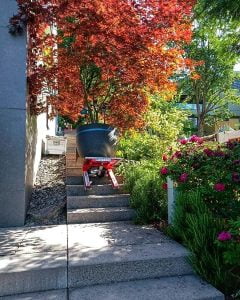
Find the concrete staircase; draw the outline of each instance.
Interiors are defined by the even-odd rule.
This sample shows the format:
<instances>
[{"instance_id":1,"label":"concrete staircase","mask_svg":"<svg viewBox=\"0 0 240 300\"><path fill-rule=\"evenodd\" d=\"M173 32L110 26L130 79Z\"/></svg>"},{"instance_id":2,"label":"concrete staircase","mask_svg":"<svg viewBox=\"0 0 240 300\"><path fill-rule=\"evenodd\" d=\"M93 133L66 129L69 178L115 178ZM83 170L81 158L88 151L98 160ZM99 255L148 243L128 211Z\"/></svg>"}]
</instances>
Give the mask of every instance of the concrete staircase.
<instances>
[{"instance_id":1,"label":"concrete staircase","mask_svg":"<svg viewBox=\"0 0 240 300\"><path fill-rule=\"evenodd\" d=\"M83 185L67 185L67 218L68 224L93 223L104 222L125 221L132 220L135 215L135 211L129 207L129 195L124 192L121 185L120 189L112 189L112 185L108 184L102 185L93 185L91 189L86 192Z\"/></svg>"},{"instance_id":2,"label":"concrete staircase","mask_svg":"<svg viewBox=\"0 0 240 300\"><path fill-rule=\"evenodd\" d=\"M139 227L130 222L135 217L135 211L129 207L129 196L124 190L122 184L119 190L114 190L108 181L100 184L96 181L91 190L85 191L81 179L69 178L67 189L67 216L69 232L68 240L69 246L69 258L68 281L72 299L120 299L196 299L224 299L221 293L195 276L192 269L187 261L188 253L185 248L151 227Z\"/></svg>"},{"instance_id":3,"label":"concrete staircase","mask_svg":"<svg viewBox=\"0 0 240 300\"><path fill-rule=\"evenodd\" d=\"M67 176L67 225L9 229L0 230L0 299L7 300L120 300L223 300L224 296L210 285L198 278L194 273L187 260L189 253L185 248L150 226L138 226L133 224L132 220L135 215L135 211L129 207L129 196L124 190L122 184L119 190L114 190L105 178L99 180L95 179L91 190L85 191L82 184L82 178L73 176L70 169L71 176Z\"/></svg>"}]
</instances>

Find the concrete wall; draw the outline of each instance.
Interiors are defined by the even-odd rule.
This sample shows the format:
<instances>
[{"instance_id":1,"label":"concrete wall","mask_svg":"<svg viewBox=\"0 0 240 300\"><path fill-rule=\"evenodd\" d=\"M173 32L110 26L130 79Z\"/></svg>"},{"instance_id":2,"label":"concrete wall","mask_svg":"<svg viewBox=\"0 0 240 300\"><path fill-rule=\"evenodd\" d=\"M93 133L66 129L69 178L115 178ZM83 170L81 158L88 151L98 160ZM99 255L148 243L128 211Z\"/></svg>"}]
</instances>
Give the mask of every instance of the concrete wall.
<instances>
[{"instance_id":1,"label":"concrete wall","mask_svg":"<svg viewBox=\"0 0 240 300\"><path fill-rule=\"evenodd\" d=\"M25 195L25 149L26 115L26 36L13 36L8 33L8 27L9 18L15 14L17 10L17 6L15 0L0 0L0 226L16 226L24 224L26 202Z\"/></svg>"},{"instance_id":2,"label":"concrete wall","mask_svg":"<svg viewBox=\"0 0 240 300\"><path fill-rule=\"evenodd\" d=\"M0 0L0 227L20 226L24 225L26 212L31 194L31 190L36 174L41 156L41 146L46 134L55 135L55 121L49 122L50 130L46 129L46 114L37 117L30 116L26 103L26 95L27 91L26 84L26 35L18 36L12 36L8 31L9 18L17 12L17 5L15 0Z\"/></svg>"}]
</instances>

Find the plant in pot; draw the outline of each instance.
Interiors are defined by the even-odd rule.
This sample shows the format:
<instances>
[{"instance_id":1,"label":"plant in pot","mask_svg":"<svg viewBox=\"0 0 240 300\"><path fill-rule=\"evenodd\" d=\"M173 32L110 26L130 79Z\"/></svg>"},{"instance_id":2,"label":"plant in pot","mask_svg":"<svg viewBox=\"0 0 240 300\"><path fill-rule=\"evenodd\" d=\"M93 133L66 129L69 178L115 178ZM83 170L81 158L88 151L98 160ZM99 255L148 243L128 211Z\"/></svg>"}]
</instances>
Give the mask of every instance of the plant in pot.
<instances>
[{"instance_id":1,"label":"plant in pot","mask_svg":"<svg viewBox=\"0 0 240 300\"><path fill-rule=\"evenodd\" d=\"M112 82L114 81L107 82L102 79L102 69L92 63L89 64L81 66L79 74L84 94L84 108L81 110L80 114L85 116L86 125L77 126L76 142L77 140L77 148L80 155L91 157L108 157L114 155L114 147L117 141L117 129L105 123L108 104L113 96L117 85Z\"/></svg>"},{"instance_id":2,"label":"plant in pot","mask_svg":"<svg viewBox=\"0 0 240 300\"><path fill-rule=\"evenodd\" d=\"M14 24L18 25L21 18L28 23L30 49L29 54L29 100L37 113L45 111L50 104L53 108L53 112L69 117L76 121L83 112L87 112L87 118L89 128L88 133L93 132L94 124L104 124L98 127L98 132L105 127L104 123L117 128L121 131L130 128L141 128L143 114L147 111L149 103L145 92L160 92L167 89L171 91L175 91L175 83L169 79L181 69L185 69L192 64L185 57L183 45L191 41L191 19L194 0L188 1L177 0L163 1L113 0L49 1L46 6L46 0L33 1L19 0L19 18L13 17ZM36 103L36 94L47 86L49 95L47 103ZM45 30L46 25L56 30ZM45 60L43 64L36 64L40 60ZM49 49L42 55L44 49ZM88 138L93 142L94 138Z\"/></svg>"}]
</instances>

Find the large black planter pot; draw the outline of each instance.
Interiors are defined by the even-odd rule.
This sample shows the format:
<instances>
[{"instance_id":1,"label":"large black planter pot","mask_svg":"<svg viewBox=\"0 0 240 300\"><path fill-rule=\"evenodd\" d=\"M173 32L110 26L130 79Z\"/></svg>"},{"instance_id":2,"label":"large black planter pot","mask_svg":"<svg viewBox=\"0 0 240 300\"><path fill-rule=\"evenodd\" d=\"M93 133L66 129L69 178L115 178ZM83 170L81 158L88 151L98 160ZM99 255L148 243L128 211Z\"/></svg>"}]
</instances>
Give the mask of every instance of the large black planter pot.
<instances>
[{"instance_id":1,"label":"large black planter pot","mask_svg":"<svg viewBox=\"0 0 240 300\"><path fill-rule=\"evenodd\" d=\"M77 127L76 139L77 147L78 152L80 156L85 157L113 157L115 153L115 146L117 142L117 130L109 125L103 124L94 123L94 124L85 125Z\"/></svg>"}]
</instances>

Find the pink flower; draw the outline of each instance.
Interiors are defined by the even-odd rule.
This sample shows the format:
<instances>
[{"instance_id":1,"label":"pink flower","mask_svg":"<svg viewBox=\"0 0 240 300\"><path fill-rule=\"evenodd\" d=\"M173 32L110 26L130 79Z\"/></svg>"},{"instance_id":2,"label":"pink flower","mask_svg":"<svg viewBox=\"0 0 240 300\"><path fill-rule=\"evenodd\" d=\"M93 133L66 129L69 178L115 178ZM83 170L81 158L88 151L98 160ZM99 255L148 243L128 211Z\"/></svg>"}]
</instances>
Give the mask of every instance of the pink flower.
<instances>
[{"instance_id":1,"label":"pink flower","mask_svg":"<svg viewBox=\"0 0 240 300\"><path fill-rule=\"evenodd\" d=\"M236 172L235 171L232 175L232 180L237 183L240 182L240 174Z\"/></svg>"},{"instance_id":2,"label":"pink flower","mask_svg":"<svg viewBox=\"0 0 240 300\"><path fill-rule=\"evenodd\" d=\"M212 149L207 148L203 150L204 153L209 157L215 156L214 155L214 151L210 150Z\"/></svg>"},{"instance_id":3,"label":"pink flower","mask_svg":"<svg viewBox=\"0 0 240 300\"><path fill-rule=\"evenodd\" d=\"M161 172L162 175L167 175L168 173L168 169L165 167L163 167L160 172Z\"/></svg>"},{"instance_id":4,"label":"pink flower","mask_svg":"<svg viewBox=\"0 0 240 300\"><path fill-rule=\"evenodd\" d=\"M187 144L188 140L186 139L182 139L181 138L180 143L183 145Z\"/></svg>"},{"instance_id":5,"label":"pink flower","mask_svg":"<svg viewBox=\"0 0 240 300\"><path fill-rule=\"evenodd\" d=\"M195 143L202 144L203 142L203 138L199 137L195 135L194 135L188 139L190 140L188 141Z\"/></svg>"},{"instance_id":6,"label":"pink flower","mask_svg":"<svg viewBox=\"0 0 240 300\"><path fill-rule=\"evenodd\" d=\"M182 153L180 151L176 151L174 155L174 157L179 158L183 157L182 156Z\"/></svg>"},{"instance_id":7,"label":"pink flower","mask_svg":"<svg viewBox=\"0 0 240 300\"><path fill-rule=\"evenodd\" d=\"M162 189L167 190L168 188L168 187L167 183L163 183L162 185Z\"/></svg>"},{"instance_id":8,"label":"pink flower","mask_svg":"<svg viewBox=\"0 0 240 300\"><path fill-rule=\"evenodd\" d=\"M189 141L192 142L197 142L199 138L195 135L194 135L190 137Z\"/></svg>"},{"instance_id":9,"label":"pink flower","mask_svg":"<svg viewBox=\"0 0 240 300\"><path fill-rule=\"evenodd\" d=\"M240 165L240 160L234 160L233 163L235 165Z\"/></svg>"},{"instance_id":10,"label":"pink flower","mask_svg":"<svg viewBox=\"0 0 240 300\"><path fill-rule=\"evenodd\" d=\"M167 161L168 158L166 154L165 155L164 153L162 157L163 161Z\"/></svg>"},{"instance_id":11,"label":"pink flower","mask_svg":"<svg viewBox=\"0 0 240 300\"><path fill-rule=\"evenodd\" d=\"M179 177L179 181L182 182L186 182L188 178L188 174L186 173L185 173L181 174L181 176Z\"/></svg>"},{"instance_id":12,"label":"pink flower","mask_svg":"<svg viewBox=\"0 0 240 300\"><path fill-rule=\"evenodd\" d=\"M225 189L225 184L221 183L216 183L214 186L214 188L215 190L221 192L219 191L224 191Z\"/></svg>"},{"instance_id":13,"label":"pink flower","mask_svg":"<svg viewBox=\"0 0 240 300\"><path fill-rule=\"evenodd\" d=\"M226 145L228 149L232 150L232 148L233 150L236 145L236 143L228 141Z\"/></svg>"},{"instance_id":14,"label":"pink flower","mask_svg":"<svg viewBox=\"0 0 240 300\"><path fill-rule=\"evenodd\" d=\"M217 239L220 241L224 241L231 240L232 236L230 232L226 232L224 231L220 233L219 232Z\"/></svg>"},{"instance_id":15,"label":"pink flower","mask_svg":"<svg viewBox=\"0 0 240 300\"><path fill-rule=\"evenodd\" d=\"M222 151L218 150L219 151L215 151L214 154L215 157L224 157L225 155L226 154Z\"/></svg>"}]
</instances>

